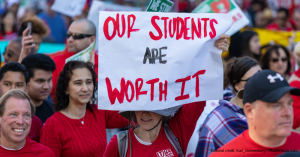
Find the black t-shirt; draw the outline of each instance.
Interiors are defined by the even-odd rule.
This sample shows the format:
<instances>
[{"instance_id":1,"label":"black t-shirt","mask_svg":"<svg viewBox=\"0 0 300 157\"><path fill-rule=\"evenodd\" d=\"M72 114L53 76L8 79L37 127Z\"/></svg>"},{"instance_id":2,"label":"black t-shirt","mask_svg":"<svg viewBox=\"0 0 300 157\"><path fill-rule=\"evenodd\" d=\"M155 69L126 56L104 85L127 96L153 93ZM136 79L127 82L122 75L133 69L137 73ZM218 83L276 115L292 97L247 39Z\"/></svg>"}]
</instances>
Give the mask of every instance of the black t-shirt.
<instances>
[{"instance_id":1,"label":"black t-shirt","mask_svg":"<svg viewBox=\"0 0 300 157\"><path fill-rule=\"evenodd\" d=\"M47 101L43 101L42 105L38 107L36 107L36 111L35 115L43 122L43 125L47 119L53 114L54 114L53 103L50 102L46 100Z\"/></svg>"}]
</instances>

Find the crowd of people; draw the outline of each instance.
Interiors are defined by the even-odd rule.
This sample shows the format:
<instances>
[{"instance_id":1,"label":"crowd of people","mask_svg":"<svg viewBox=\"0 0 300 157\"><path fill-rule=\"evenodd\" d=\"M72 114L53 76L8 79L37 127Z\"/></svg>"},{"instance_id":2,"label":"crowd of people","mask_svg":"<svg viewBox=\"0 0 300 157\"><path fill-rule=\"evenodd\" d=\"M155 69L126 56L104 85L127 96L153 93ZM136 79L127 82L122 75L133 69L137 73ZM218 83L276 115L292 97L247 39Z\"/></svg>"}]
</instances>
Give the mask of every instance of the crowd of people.
<instances>
[{"instance_id":1,"label":"crowd of people","mask_svg":"<svg viewBox=\"0 0 300 157\"><path fill-rule=\"evenodd\" d=\"M95 63L79 61L70 61L66 63L66 59L89 47L96 40L97 28L86 16L91 4L91 0L87 0L82 15L71 18L51 10L54 0L46 0L45 10L39 10L33 7L27 8L25 13L21 17L17 16L19 1L8 3L1 13L0 26L0 39L9 41L2 55L3 61L0 72L0 156L47 156L51 157L70 156L74 157L95 156L117 157L132 156L182 157L186 155L189 142L194 132L197 121L204 111L207 105L205 101L195 102L161 110L137 111L127 110L117 111L101 110L97 108L98 54L95 54ZM260 41L262 37L251 28L264 28L274 31L295 31L300 29L300 11L296 8L279 8L275 11L270 9L266 0L248 0L242 1L236 0L238 4L249 19L250 23L244 30L238 32L231 36L223 34L215 41L214 46L224 52L229 51L228 55L223 58L224 68L224 93L223 98L213 110L208 114L200 128L196 128L199 135L194 157L218 156L297 156L300 151L300 147L297 143L300 138L299 130L300 124L300 61L300 44L290 40L288 45L282 45L272 42L263 46ZM65 43L65 49L50 55L38 53L42 42ZM191 12L201 1L179 0L177 11L182 12ZM112 128L127 128L107 140L106 130ZM133 2L127 2L119 0L113 3L135 6ZM27 27L29 22L33 25L31 30Z\"/></svg>"}]
</instances>

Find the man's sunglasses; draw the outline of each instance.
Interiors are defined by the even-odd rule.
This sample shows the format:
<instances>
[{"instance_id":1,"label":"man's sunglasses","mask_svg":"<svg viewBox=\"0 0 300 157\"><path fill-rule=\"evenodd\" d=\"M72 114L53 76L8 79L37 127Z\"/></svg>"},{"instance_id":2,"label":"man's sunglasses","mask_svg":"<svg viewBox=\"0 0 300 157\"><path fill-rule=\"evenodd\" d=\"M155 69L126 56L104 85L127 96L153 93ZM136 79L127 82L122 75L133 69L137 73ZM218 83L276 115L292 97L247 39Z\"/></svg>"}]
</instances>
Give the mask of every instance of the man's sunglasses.
<instances>
[{"instance_id":1,"label":"man's sunglasses","mask_svg":"<svg viewBox=\"0 0 300 157\"><path fill-rule=\"evenodd\" d=\"M67 37L68 39L71 35L75 41L77 39L82 39L88 37L95 36L90 34L85 34L75 33L67 32Z\"/></svg>"},{"instance_id":2,"label":"man's sunglasses","mask_svg":"<svg viewBox=\"0 0 300 157\"><path fill-rule=\"evenodd\" d=\"M287 58L286 57L282 57L282 58L272 58L271 61L275 63L279 61L279 59L281 59L282 63L283 62L287 61Z\"/></svg>"}]
</instances>

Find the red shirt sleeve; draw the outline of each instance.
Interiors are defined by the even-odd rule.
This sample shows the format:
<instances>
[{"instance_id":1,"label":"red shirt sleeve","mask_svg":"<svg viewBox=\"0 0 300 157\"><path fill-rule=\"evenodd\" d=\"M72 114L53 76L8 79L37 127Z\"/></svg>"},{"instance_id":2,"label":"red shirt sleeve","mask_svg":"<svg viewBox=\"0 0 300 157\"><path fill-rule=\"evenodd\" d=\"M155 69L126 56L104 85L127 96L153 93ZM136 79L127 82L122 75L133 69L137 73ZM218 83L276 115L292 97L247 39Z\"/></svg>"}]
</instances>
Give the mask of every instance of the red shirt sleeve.
<instances>
[{"instance_id":1,"label":"red shirt sleeve","mask_svg":"<svg viewBox=\"0 0 300 157\"><path fill-rule=\"evenodd\" d=\"M57 125L54 120L50 117L51 118L48 118L46 122L41 131L41 134L40 143L48 147L54 152L55 156L60 157L61 155L62 147L60 139L59 135L60 137L61 128L58 126Z\"/></svg>"},{"instance_id":2,"label":"red shirt sleeve","mask_svg":"<svg viewBox=\"0 0 300 157\"><path fill-rule=\"evenodd\" d=\"M110 129L113 128L124 128L128 126L129 122L128 120L123 117L118 113L120 111L115 111L103 110L105 113L106 128Z\"/></svg>"},{"instance_id":3,"label":"red shirt sleeve","mask_svg":"<svg viewBox=\"0 0 300 157\"><path fill-rule=\"evenodd\" d=\"M204 101L200 101L202 102L196 102L188 104L183 105L179 111L175 115L168 123L171 129L174 134L179 140L180 145L181 145L182 150L186 155L186 150L190 139L194 131L197 122L204 109L206 102Z\"/></svg>"},{"instance_id":4,"label":"red shirt sleeve","mask_svg":"<svg viewBox=\"0 0 300 157\"><path fill-rule=\"evenodd\" d=\"M103 157L119 157L118 146L117 140L117 136L115 134L111 139L108 145L107 146L104 154Z\"/></svg>"},{"instance_id":5,"label":"red shirt sleeve","mask_svg":"<svg viewBox=\"0 0 300 157\"><path fill-rule=\"evenodd\" d=\"M293 125L293 129L297 129L300 125L300 96L296 96L292 95L293 101L294 99L293 104L293 110L294 116ZM292 87L300 88L300 82L298 81L292 81L290 84L291 88Z\"/></svg>"}]
</instances>

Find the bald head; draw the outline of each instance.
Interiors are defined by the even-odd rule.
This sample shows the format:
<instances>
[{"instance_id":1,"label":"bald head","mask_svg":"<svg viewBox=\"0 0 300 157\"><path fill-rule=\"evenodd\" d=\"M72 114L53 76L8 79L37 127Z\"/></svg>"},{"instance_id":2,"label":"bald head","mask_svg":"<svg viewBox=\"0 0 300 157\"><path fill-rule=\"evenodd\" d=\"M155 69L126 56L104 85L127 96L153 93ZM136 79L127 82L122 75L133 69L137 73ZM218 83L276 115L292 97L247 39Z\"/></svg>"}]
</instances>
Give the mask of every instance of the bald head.
<instances>
[{"instance_id":1,"label":"bald head","mask_svg":"<svg viewBox=\"0 0 300 157\"><path fill-rule=\"evenodd\" d=\"M91 34L97 35L96 34L96 28L94 24L90 21L86 19L80 19L78 20L77 20L73 22L72 23L70 27L73 25L75 25L79 27L81 27L81 31L84 31L80 33Z\"/></svg>"},{"instance_id":2,"label":"bald head","mask_svg":"<svg viewBox=\"0 0 300 157\"><path fill-rule=\"evenodd\" d=\"M96 37L96 29L93 23L90 21L86 19L79 19L81 20L77 20L72 23L69 28L68 33L72 34L76 34L80 37L78 37L74 39L73 36L68 37L67 42L68 51L71 52L77 53L85 49L95 41ZM80 36L81 35L79 34L84 35L93 35L91 36Z\"/></svg>"}]
</instances>

